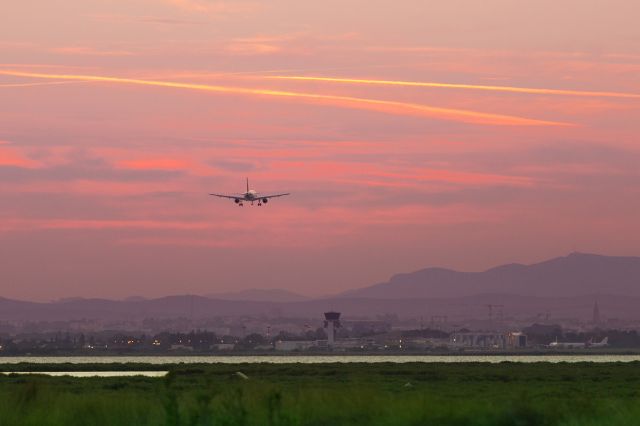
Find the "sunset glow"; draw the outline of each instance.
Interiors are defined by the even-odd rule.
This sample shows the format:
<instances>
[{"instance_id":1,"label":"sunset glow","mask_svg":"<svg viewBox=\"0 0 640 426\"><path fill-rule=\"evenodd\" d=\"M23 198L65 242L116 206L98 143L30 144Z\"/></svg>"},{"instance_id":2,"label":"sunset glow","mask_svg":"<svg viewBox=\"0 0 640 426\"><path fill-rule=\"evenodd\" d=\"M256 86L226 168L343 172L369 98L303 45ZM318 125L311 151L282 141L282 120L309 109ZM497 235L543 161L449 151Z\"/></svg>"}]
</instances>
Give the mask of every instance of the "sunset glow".
<instances>
[{"instance_id":1,"label":"sunset glow","mask_svg":"<svg viewBox=\"0 0 640 426\"><path fill-rule=\"evenodd\" d=\"M0 249L5 286L2 297L44 301L64 297L116 297L214 293L249 288L283 288L303 294L321 296L386 281L391 275L435 266L472 271L512 262L530 263L575 251L640 256L640 49L637 5L624 1L608 7L591 2L543 0L527 6L501 0L446 2L329 2L189 0L128 1L66 0L59 2L8 2L0 19ZM238 207L233 200L210 197L210 193L234 194L245 191L246 177L257 192L291 192L264 205Z\"/></svg>"}]
</instances>

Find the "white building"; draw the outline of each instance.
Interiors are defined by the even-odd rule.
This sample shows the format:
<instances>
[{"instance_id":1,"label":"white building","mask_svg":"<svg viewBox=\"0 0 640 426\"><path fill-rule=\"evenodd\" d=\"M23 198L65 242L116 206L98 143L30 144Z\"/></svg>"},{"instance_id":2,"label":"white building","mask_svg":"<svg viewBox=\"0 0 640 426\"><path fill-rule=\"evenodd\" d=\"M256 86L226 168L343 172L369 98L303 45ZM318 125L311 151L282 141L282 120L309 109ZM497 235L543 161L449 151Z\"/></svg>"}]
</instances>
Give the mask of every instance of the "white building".
<instances>
[{"instance_id":1,"label":"white building","mask_svg":"<svg viewBox=\"0 0 640 426\"><path fill-rule=\"evenodd\" d=\"M328 345L330 348L334 346L335 342L335 335L336 329L341 326L340 321L340 317L341 313L332 311L326 312L324 314L325 317L324 326L327 330L328 341Z\"/></svg>"}]
</instances>

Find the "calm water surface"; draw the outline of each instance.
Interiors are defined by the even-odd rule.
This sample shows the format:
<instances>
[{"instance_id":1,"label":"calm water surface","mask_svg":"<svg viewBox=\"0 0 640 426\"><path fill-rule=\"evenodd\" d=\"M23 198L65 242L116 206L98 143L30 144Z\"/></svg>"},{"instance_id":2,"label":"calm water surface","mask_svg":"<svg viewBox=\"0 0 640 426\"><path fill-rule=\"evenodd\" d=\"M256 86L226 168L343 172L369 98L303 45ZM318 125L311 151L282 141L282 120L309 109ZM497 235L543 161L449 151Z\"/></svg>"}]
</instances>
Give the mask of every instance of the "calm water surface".
<instances>
[{"instance_id":1,"label":"calm water surface","mask_svg":"<svg viewBox=\"0 0 640 426\"><path fill-rule=\"evenodd\" d=\"M358 355L278 356L266 356L128 356L62 357L0 357L0 364L31 363L48 363L52 364L65 363L83 364L88 363L144 363L152 364L203 363L225 363L229 364L242 363L270 363L274 364L295 363L307 364L324 363L380 363L384 362L399 363L419 362L428 363L457 363L468 362L489 363L512 362L526 363L547 362L555 363L564 362L574 363L579 362L627 362L640 361L640 355L441 355L389 356L371 355Z\"/></svg>"},{"instance_id":2,"label":"calm water surface","mask_svg":"<svg viewBox=\"0 0 640 426\"><path fill-rule=\"evenodd\" d=\"M34 374L52 376L90 377L127 377L134 376L157 377L162 377L167 375L169 371L74 371L68 372L64 371L42 372L0 372L0 375L5 374L12 374L29 375Z\"/></svg>"}]
</instances>

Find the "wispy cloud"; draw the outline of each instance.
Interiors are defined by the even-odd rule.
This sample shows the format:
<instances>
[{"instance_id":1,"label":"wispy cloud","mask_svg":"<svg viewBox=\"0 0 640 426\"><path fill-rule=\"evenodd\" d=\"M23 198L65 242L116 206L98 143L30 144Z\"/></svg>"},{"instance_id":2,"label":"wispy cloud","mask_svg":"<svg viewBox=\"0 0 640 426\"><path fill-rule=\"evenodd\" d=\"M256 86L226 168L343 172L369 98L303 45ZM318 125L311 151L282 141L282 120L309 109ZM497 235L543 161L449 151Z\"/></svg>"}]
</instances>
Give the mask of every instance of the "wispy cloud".
<instances>
[{"instance_id":1,"label":"wispy cloud","mask_svg":"<svg viewBox=\"0 0 640 426\"><path fill-rule=\"evenodd\" d=\"M120 167L111 163L100 157L76 152L67 153L65 158L61 161L57 159L35 154L29 155L11 145L2 145L0 149L0 181L5 184L13 185L21 183L46 182L59 184L66 182L97 182L108 183L121 182L125 183L140 182L163 182L181 175L181 171L177 168L160 167L160 163L153 167Z\"/></svg>"},{"instance_id":2,"label":"wispy cloud","mask_svg":"<svg viewBox=\"0 0 640 426\"><path fill-rule=\"evenodd\" d=\"M49 69L68 70L67 72L74 70L76 73L79 69L86 70L94 70L97 68L93 66L65 65L59 64L54 64L46 63L48 64L30 63L0 63L0 67L6 68L17 69Z\"/></svg>"},{"instance_id":3,"label":"wispy cloud","mask_svg":"<svg viewBox=\"0 0 640 426\"><path fill-rule=\"evenodd\" d=\"M15 219L6 221L0 228L0 231L33 230L43 229L72 230L84 230L91 229L95 230L118 229L154 229L177 230L193 230L214 229L216 225L206 222L193 222L171 221L118 219L108 220L72 219L47 219L43 220L39 219Z\"/></svg>"},{"instance_id":4,"label":"wispy cloud","mask_svg":"<svg viewBox=\"0 0 640 426\"><path fill-rule=\"evenodd\" d=\"M330 35L321 35L316 33L306 32L292 32L286 33L235 38L224 46L225 53L249 55L262 55L279 53L300 56L307 56L313 54L312 52L330 46L334 48L344 45L344 42L353 40L358 35L353 33L346 33Z\"/></svg>"},{"instance_id":5,"label":"wispy cloud","mask_svg":"<svg viewBox=\"0 0 640 426\"><path fill-rule=\"evenodd\" d=\"M69 46L65 47L56 47L49 50L54 53L66 55L89 56L132 56L133 52L128 51L124 50L103 50L85 46Z\"/></svg>"},{"instance_id":6,"label":"wispy cloud","mask_svg":"<svg viewBox=\"0 0 640 426\"><path fill-rule=\"evenodd\" d=\"M254 11L259 6L258 2L237 0L165 0L170 4L177 7L182 10L187 12L202 13L212 13L225 15L230 14L246 13Z\"/></svg>"},{"instance_id":7,"label":"wispy cloud","mask_svg":"<svg viewBox=\"0 0 640 426\"><path fill-rule=\"evenodd\" d=\"M241 55L261 55L272 54L282 51L281 47L273 43L262 41L261 42L255 41L234 41L226 46L224 50L229 53Z\"/></svg>"},{"instance_id":8,"label":"wispy cloud","mask_svg":"<svg viewBox=\"0 0 640 426\"><path fill-rule=\"evenodd\" d=\"M104 14L92 14L87 16L96 21L112 23L144 23L170 25L202 25L206 23L205 21L190 20L184 19L177 19L173 17L169 17L152 15L126 15Z\"/></svg>"},{"instance_id":9,"label":"wispy cloud","mask_svg":"<svg viewBox=\"0 0 640 426\"><path fill-rule=\"evenodd\" d=\"M153 159L131 160L122 160L117 163L117 167L136 170L167 170L169 171L189 169L189 163L183 160L171 158L155 158Z\"/></svg>"},{"instance_id":10,"label":"wispy cloud","mask_svg":"<svg viewBox=\"0 0 640 426\"><path fill-rule=\"evenodd\" d=\"M16 149L12 148L8 142L0 141L0 162L0 166L8 166L24 168L29 168L36 167L38 163L24 155Z\"/></svg>"},{"instance_id":11,"label":"wispy cloud","mask_svg":"<svg viewBox=\"0 0 640 426\"><path fill-rule=\"evenodd\" d=\"M318 104L323 104L337 106L345 108L377 111L396 115L415 116L477 124L511 126L565 126L570 124L565 123L468 110L438 107L429 105L396 101L355 97L265 89L165 81L135 79L109 76L89 75L35 73L11 70L0 70L0 75L6 75L46 79L100 82L164 87L209 92L268 97L283 98Z\"/></svg>"}]
</instances>

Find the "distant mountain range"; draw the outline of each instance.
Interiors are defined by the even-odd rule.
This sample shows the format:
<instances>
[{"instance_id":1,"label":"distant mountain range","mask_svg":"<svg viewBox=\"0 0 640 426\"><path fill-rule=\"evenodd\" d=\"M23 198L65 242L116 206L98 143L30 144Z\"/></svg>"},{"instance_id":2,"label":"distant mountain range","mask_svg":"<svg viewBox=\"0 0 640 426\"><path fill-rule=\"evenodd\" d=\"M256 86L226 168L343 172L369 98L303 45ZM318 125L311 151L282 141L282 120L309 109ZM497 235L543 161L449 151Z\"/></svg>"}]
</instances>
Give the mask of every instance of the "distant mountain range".
<instances>
[{"instance_id":1,"label":"distant mountain range","mask_svg":"<svg viewBox=\"0 0 640 426\"><path fill-rule=\"evenodd\" d=\"M640 296L640 257L617 257L578 253L573 253L567 256L556 258L532 265L512 264L500 266L481 272L461 272L440 268L428 268L414 272L395 275L387 282L343 293L342 297L393 299L408 298L440 298L463 297L486 293L505 294L542 297L572 297L591 294L608 294L630 296Z\"/></svg>"},{"instance_id":2,"label":"distant mountain range","mask_svg":"<svg viewBox=\"0 0 640 426\"><path fill-rule=\"evenodd\" d=\"M215 293L206 295L206 296L213 299L230 300L236 300L268 302L297 302L310 299L311 298L283 289L248 289L235 292Z\"/></svg>"},{"instance_id":3,"label":"distant mountain range","mask_svg":"<svg viewBox=\"0 0 640 426\"><path fill-rule=\"evenodd\" d=\"M449 315L453 317L478 318L486 316L486 304L504 304L505 314L534 316L549 312L554 317L573 317L590 318L593 303L597 300L605 316L640 319L640 257L616 257L577 253L566 256L531 265L510 264L479 272L460 272L439 268L429 268L411 273L395 275L387 282L343 293L332 297L312 299L284 290L250 290L205 296L180 295L151 299L136 297L120 300L70 298L48 303L27 302L0 298L0 320L49 321L79 319L121 320L151 318L205 318L217 316L261 315L275 317L321 318L323 312L330 309L342 311L348 317L372 317L389 313L407 317L438 315Z\"/></svg>"},{"instance_id":4,"label":"distant mountain range","mask_svg":"<svg viewBox=\"0 0 640 426\"><path fill-rule=\"evenodd\" d=\"M79 299L67 302L42 303L18 301L0 298L0 321L43 321L96 320L118 322L151 318L172 318L201 319L219 316L261 316L275 318L293 317L321 321L323 312L334 310L342 312L345 319L374 318L380 315L395 314L402 318L413 317L422 317L427 321L433 315L447 315L451 321L462 318L487 318L487 304L500 304L504 306L505 317L511 316L536 318L548 315L552 318L591 318L593 304L597 299L603 318L640 319L640 297L606 295L544 298L501 294L480 294L468 297L387 299L371 298L337 298L319 299L297 302L261 302L212 299L200 296L171 296L162 298L136 301L121 301L98 299Z\"/></svg>"}]
</instances>

